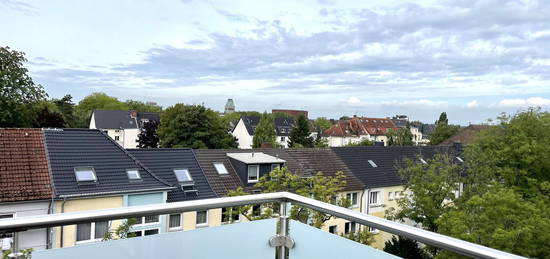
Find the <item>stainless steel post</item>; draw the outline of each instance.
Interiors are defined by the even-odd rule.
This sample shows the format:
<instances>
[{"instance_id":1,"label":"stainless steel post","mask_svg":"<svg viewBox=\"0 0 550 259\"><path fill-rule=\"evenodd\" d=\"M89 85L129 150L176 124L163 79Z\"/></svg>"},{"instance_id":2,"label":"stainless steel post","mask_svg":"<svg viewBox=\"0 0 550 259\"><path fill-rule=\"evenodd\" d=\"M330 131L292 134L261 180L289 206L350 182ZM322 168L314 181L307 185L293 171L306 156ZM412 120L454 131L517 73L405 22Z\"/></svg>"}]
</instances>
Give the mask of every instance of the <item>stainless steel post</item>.
<instances>
[{"instance_id":1,"label":"stainless steel post","mask_svg":"<svg viewBox=\"0 0 550 259\"><path fill-rule=\"evenodd\" d=\"M19 236L18 238L19 233L17 231L13 233L12 251L8 256L8 258L21 258L22 254L22 253L19 252L19 241L18 243Z\"/></svg>"},{"instance_id":2,"label":"stainless steel post","mask_svg":"<svg viewBox=\"0 0 550 259\"><path fill-rule=\"evenodd\" d=\"M281 202L280 205L279 227L279 235L283 237L287 237L288 235L288 203L286 202ZM288 249L284 244L279 246L279 248L278 259L286 259L287 257Z\"/></svg>"}]
</instances>

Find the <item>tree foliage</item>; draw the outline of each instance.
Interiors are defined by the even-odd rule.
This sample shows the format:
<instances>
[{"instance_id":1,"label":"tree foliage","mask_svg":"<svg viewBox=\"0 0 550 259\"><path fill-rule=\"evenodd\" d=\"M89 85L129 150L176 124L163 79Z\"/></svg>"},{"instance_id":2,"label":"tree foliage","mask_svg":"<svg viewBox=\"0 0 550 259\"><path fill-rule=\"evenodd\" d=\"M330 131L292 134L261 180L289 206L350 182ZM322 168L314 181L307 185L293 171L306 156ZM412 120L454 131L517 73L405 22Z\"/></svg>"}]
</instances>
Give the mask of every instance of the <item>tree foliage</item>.
<instances>
[{"instance_id":1,"label":"tree foliage","mask_svg":"<svg viewBox=\"0 0 550 259\"><path fill-rule=\"evenodd\" d=\"M448 124L448 120L446 112L442 112L438 120L436 121L436 125L434 130L430 136L430 144L433 145L437 145L441 143L456 134L460 128L459 126L454 125L450 125Z\"/></svg>"},{"instance_id":2,"label":"tree foliage","mask_svg":"<svg viewBox=\"0 0 550 259\"><path fill-rule=\"evenodd\" d=\"M375 143L367 138L365 138L358 142L352 142L345 145L346 146L373 146L374 144Z\"/></svg>"},{"instance_id":3,"label":"tree foliage","mask_svg":"<svg viewBox=\"0 0 550 259\"><path fill-rule=\"evenodd\" d=\"M295 127L290 131L289 138L289 147L304 147L309 148L314 146L314 139L310 136L309 123L305 116L300 115L296 121Z\"/></svg>"},{"instance_id":4,"label":"tree foliage","mask_svg":"<svg viewBox=\"0 0 550 259\"><path fill-rule=\"evenodd\" d=\"M70 95L65 95L65 96L59 99L52 99L51 102L56 106L58 111L62 114L67 127L73 127L71 128L80 127L87 127L87 121L85 125L79 125L81 124L79 120L80 119L75 112L75 105L72 100L72 96Z\"/></svg>"},{"instance_id":5,"label":"tree foliage","mask_svg":"<svg viewBox=\"0 0 550 259\"><path fill-rule=\"evenodd\" d=\"M391 240L386 241L384 246L383 251L397 256L406 259L426 259L431 258L423 249L419 247L419 243L414 240L401 237L393 236Z\"/></svg>"},{"instance_id":6,"label":"tree foliage","mask_svg":"<svg viewBox=\"0 0 550 259\"><path fill-rule=\"evenodd\" d=\"M314 122L315 125L320 128L321 132L323 132L332 126L331 122L326 118L324 117L318 117Z\"/></svg>"},{"instance_id":7,"label":"tree foliage","mask_svg":"<svg viewBox=\"0 0 550 259\"><path fill-rule=\"evenodd\" d=\"M23 63L27 61L23 52L12 50L8 47L0 47L0 127L30 127L33 123L35 118L36 112L34 105L38 102L45 99L47 95L43 88L40 84L36 84L28 74L28 69L23 66Z\"/></svg>"},{"instance_id":8,"label":"tree foliage","mask_svg":"<svg viewBox=\"0 0 550 259\"><path fill-rule=\"evenodd\" d=\"M237 148L237 144L236 140L227 130L217 113L212 110L199 105L191 105L177 104L166 109L161 116L161 123L158 130L158 134L160 138L160 143L161 147L175 147L204 148Z\"/></svg>"},{"instance_id":9,"label":"tree foliage","mask_svg":"<svg viewBox=\"0 0 550 259\"><path fill-rule=\"evenodd\" d=\"M146 103L141 101L133 100L129 99L131 100L127 100L124 102L127 107L125 108L128 110L136 110L142 112L161 112L162 108L159 106Z\"/></svg>"},{"instance_id":10,"label":"tree foliage","mask_svg":"<svg viewBox=\"0 0 550 259\"><path fill-rule=\"evenodd\" d=\"M411 132L409 127L405 127L407 128L400 128L396 130L390 129L386 134L387 139L388 137L388 145L391 146L410 146L414 145L413 138L413 136Z\"/></svg>"},{"instance_id":11,"label":"tree foliage","mask_svg":"<svg viewBox=\"0 0 550 259\"><path fill-rule=\"evenodd\" d=\"M253 138L253 148L258 148L262 146L262 144L269 144L273 147L278 146L276 139L276 133L274 125L274 120L272 116L266 113L264 113L261 118L255 130L255 134Z\"/></svg>"},{"instance_id":12,"label":"tree foliage","mask_svg":"<svg viewBox=\"0 0 550 259\"><path fill-rule=\"evenodd\" d=\"M36 127L45 128L49 127L56 128L62 128L66 127L66 123L64 117L61 113L57 112L53 109L47 105L42 105L42 107L38 113L34 123L35 128Z\"/></svg>"},{"instance_id":13,"label":"tree foliage","mask_svg":"<svg viewBox=\"0 0 550 259\"><path fill-rule=\"evenodd\" d=\"M365 245L369 245L375 242L374 235L370 232L368 227L363 227L363 228L355 232L350 232L346 234L341 234L341 236L354 241Z\"/></svg>"},{"instance_id":14,"label":"tree foliage","mask_svg":"<svg viewBox=\"0 0 550 259\"><path fill-rule=\"evenodd\" d=\"M157 121L152 120L144 123L142 128L139 134L138 135L138 141L137 139L138 144L137 148L158 148L160 140L160 139L157 133L158 125Z\"/></svg>"}]
</instances>

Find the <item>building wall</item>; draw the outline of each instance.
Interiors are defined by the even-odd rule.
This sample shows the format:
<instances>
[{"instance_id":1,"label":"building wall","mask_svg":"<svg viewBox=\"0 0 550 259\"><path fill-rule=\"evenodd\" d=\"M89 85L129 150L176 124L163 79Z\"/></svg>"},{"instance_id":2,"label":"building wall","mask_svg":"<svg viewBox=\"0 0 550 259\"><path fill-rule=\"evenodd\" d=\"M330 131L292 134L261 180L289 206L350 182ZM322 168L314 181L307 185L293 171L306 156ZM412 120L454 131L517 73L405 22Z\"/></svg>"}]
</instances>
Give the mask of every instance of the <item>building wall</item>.
<instances>
[{"instance_id":1,"label":"building wall","mask_svg":"<svg viewBox=\"0 0 550 259\"><path fill-rule=\"evenodd\" d=\"M138 144L137 142L139 133L140 133L140 129L124 129L123 132L123 139L122 137L123 142L122 146L125 148L136 148Z\"/></svg>"},{"instance_id":2,"label":"building wall","mask_svg":"<svg viewBox=\"0 0 550 259\"><path fill-rule=\"evenodd\" d=\"M391 187L373 188L367 191L364 200L365 204L368 204L369 192L379 191L378 197L380 204L376 205L368 205L368 214L371 215L383 218L385 217L385 211L390 208L397 208L397 200L395 197L395 192L402 192L405 188L402 186L389 186ZM378 249L383 249L385 241L390 240L393 235L389 233L381 231L375 231L375 242L371 245ZM390 193L392 193L393 197L392 199L388 198ZM366 205L363 213L367 213L367 207Z\"/></svg>"},{"instance_id":3,"label":"building wall","mask_svg":"<svg viewBox=\"0 0 550 259\"><path fill-rule=\"evenodd\" d=\"M345 227L345 223L349 222L350 221L344 219L333 217L330 220L326 221L322 228L320 229L327 231L328 233L330 225L331 226L336 226L337 233L338 235L343 234L344 234ZM351 208L352 210L360 212L362 207L362 196L364 196L364 192L363 190L359 190L357 191L353 191L342 193L342 195L346 195L348 193L353 192L357 192L358 194L358 206L353 207Z\"/></svg>"},{"instance_id":4,"label":"building wall","mask_svg":"<svg viewBox=\"0 0 550 259\"><path fill-rule=\"evenodd\" d=\"M331 136L327 137L328 145L331 147L338 147L345 146L352 143L358 143L365 139L368 139L373 140L367 135L361 135L363 136L345 137L341 137Z\"/></svg>"},{"instance_id":5,"label":"building wall","mask_svg":"<svg viewBox=\"0 0 550 259\"><path fill-rule=\"evenodd\" d=\"M248 149L252 148L253 140L253 136L249 135L249 134L241 118L233 130L232 135L235 136L238 140L238 147L241 149Z\"/></svg>"},{"instance_id":6,"label":"building wall","mask_svg":"<svg viewBox=\"0 0 550 259\"><path fill-rule=\"evenodd\" d=\"M125 207L156 204L161 204L166 203L167 197L167 192L156 192L158 193L136 194L124 195L123 200L123 206ZM159 223L139 224L133 225L130 231L141 231L151 229L159 229L159 233L166 232L167 228L167 215L159 215Z\"/></svg>"},{"instance_id":7,"label":"building wall","mask_svg":"<svg viewBox=\"0 0 550 259\"><path fill-rule=\"evenodd\" d=\"M44 215L48 214L49 206L51 202L49 201L38 201L36 202L27 202L5 203L0 204L0 214L14 214L14 218L30 216ZM41 250L47 248L47 229L37 229L35 230L30 230L19 232L18 240L20 249L24 249L31 248L35 250Z\"/></svg>"},{"instance_id":8,"label":"building wall","mask_svg":"<svg viewBox=\"0 0 550 259\"><path fill-rule=\"evenodd\" d=\"M123 196L114 196L112 197L107 197L66 200L63 212L71 212L92 210L116 208L123 207ZM76 245L76 225L71 225L67 226L54 228L54 242L53 247L57 248L61 247L61 231L63 231L63 247L68 247ZM54 213L61 213L62 211L63 201L55 201ZM113 229L119 226L121 222L120 220L115 220L110 223L112 229Z\"/></svg>"},{"instance_id":9,"label":"building wall","mask_svg":"<svg viewBox=\"0 0 550 259\"><path fill-rule=\"evenodd\" d=\"M278 144L285 148L288 148L289 138L289 136L277 136L276 139Z\"/></svg>"}]
</instances>

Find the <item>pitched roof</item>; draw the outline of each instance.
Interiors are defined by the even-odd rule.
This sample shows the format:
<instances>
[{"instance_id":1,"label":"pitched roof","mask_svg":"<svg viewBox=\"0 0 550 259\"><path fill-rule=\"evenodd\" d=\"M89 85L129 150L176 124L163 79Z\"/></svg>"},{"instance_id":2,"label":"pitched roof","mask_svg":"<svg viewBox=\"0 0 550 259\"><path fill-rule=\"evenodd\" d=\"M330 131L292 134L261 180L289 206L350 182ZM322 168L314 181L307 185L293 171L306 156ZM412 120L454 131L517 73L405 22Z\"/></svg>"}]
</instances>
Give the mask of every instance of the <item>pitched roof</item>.
<instances>
[{"instance_id":1,"label":"pitched roof","mask_svg":"<svg viewBox=\"0 0 550 259\"><path fill-rule=\"evenodd\" d=\"M113 193L138 192L153 190L168 190L173 188L170 184L160 179L150 171L143 167L141 163L105 134L99 130L89 129L44 129L44 135L55 189L57 196L74 196L103 195ZM93 183L78 183L74 171L76 167L93 167L96 175L97 181ZM127 174L127 169L138 169L142 179L138 181L130 181Z\"/></svg>"},{"instance_id":2,"label":"pitched roof","mask_svg":"<svg viewBox=\"0 0 550 259\"><path fill-rule=\"evenodd\" d=\"M112 110L94 110L93 115L94 120L95 118L95 125L97 129L136 129L142 127L141 122L143 118L149 121L153 121L160 122L160 113L154 112L136 112L136 118L132 117L132 112L136 111Z\"/></svg>"},{"instance_id":3,"label":"pitched roof","mask_svg":"<svg viewBox=\"0 0 550 259\"><path fill-rule=\"evenodd\" d=\"M329 128L323 133L328 136L341 137L349 137L365 135L383 135L387 133L389 129L398 129L398 128L391 119L385 118L354 117L348 120L340 120Z\"/></svg>"},{"instance_id":4,"label":"pitched roof","mask_svg":"<svg viewBox=\"0 0 550 259\"><path fill-rule=\"evenodd\" d=\"M418 155L429 159L439 152L449 152L452 148L448 146L390 146L384 147L372 146L370 147L333 147L332 149L342 160L356 177L362 181L364 185L368 188L403 185L404 183L398 173L398 168L402 163L404 158L415 159ZM377 166L375 167L370 164L369 159Z\"/></svg>"},{"instance_id":5,"label":"pitched roof","mask_svg":"<svg viewBox=\"0 0 550 259\"><path fill-rule=\"evenodd\" d=\"M440 145L451 145L456 142L461 143L465 145L472 143L481 131L487 129L491 127L490 125L469 125L469 126L461 128L457 133L448 139L442 142Z\"/></svg>"},{"instance_id":6,"label":"pitched roof","mask_svg":"<svg viewBox=\"0 0 550 259\"><path fill-rule=\"evenodd\" d=\"M41 129L0 129L0 202L21 201L47 199L51 199L53 195L50 178L46 153L44 145L44 141Z\"/></svg>"},{"instance_id":7,"label":"pitched roof","mask_svg":"<svg viewBox=\"0 0 550 259\"><path fill-rule=\"evenodd\" d=\"M294 119L286 117L280 117L274 119L274 125L276 132L276 136L288 136L291 130L294 126ZM260 117L256 116L242 116L241 118L248 132L251 136L255 135L255 130L261 119Z\"/></svg>"},{"instance_id":8,"label":"pitched roof","mask_svg":"<svg viewBox=\"0 0 550 259\"><path fill-rule=\"evenodd\" d=\"M176 188L168 193L168 202L173 202L197 199L214 198L216 195L210 186L205 175L200 167L198 162L192 149L184 148L174 149L157 148L153 149L128 149L127 151L139 160L146 168L150 170L161 179L175 186L178 186L178 181L174 173L173 169L184 168L188 169L191 176L194 182L194 188L199 191L195 194L193 193L187 194L180 188Z\"/></svg>"}]
</instances>

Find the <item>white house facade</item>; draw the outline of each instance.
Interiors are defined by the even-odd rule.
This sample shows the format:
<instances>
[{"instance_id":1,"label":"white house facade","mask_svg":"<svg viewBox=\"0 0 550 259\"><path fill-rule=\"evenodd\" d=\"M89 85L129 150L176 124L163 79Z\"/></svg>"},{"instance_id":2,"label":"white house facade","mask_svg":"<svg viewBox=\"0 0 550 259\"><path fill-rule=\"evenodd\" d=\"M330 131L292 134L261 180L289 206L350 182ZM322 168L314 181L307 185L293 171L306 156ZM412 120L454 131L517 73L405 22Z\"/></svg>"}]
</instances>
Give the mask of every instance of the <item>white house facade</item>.
<instances>
[{"instance_id":1,"label":"white house facade","mask_svg":"<svg viewBox=\"0 0 550 259\"><path fill-rule=\"evenodd\" d=\"M136 148L138 144L137 140L144 123L151 121L156 121L157 123L160 121L160 117L159 113L151 112L124 111L108 110L95 110L92 114L89 127L91 129L100 129L119 144L125 148Z\"/></svg>"}]
</instances>

